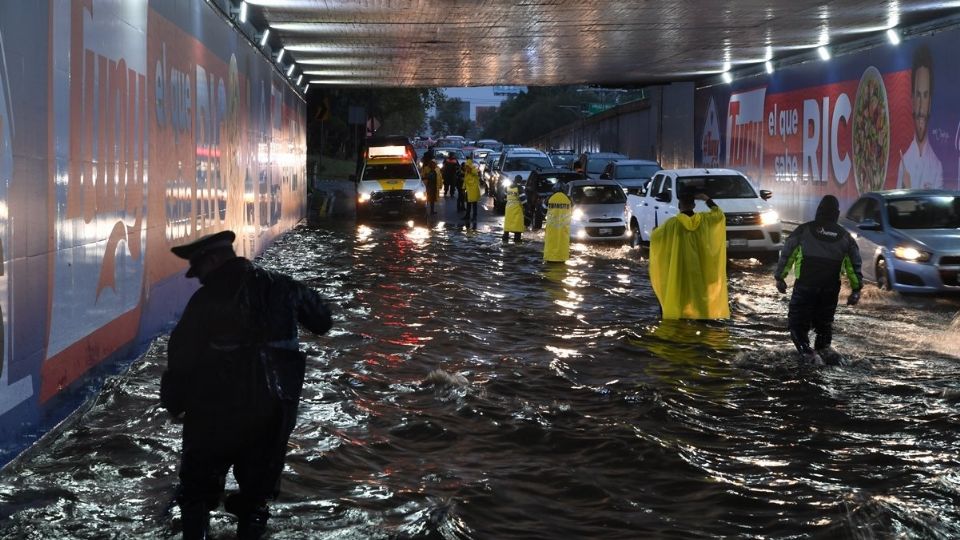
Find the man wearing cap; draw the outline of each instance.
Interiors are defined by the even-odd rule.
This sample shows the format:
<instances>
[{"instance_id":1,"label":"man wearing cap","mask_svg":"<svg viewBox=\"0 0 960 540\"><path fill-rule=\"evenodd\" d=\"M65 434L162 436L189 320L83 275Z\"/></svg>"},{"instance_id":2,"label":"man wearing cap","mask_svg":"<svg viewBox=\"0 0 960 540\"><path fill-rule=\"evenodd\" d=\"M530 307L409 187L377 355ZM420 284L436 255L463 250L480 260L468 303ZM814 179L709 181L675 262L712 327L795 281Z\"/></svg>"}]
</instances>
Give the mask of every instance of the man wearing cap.
<instances>
[{"instance_id":1,"label":"man wearing cap","mask_svg":"<svg viewBox=\"0 0 960 540\"><path fill-rule=\"evenodd\" d=\"M786 293L787 287L786 279L791 269L795 270L796 279L788 310L788 325L791 338L804 362L814 365L840 362L843 358L831 347L832 337L832 326L840 292L840 273L847 274L852 291L847 301L847 305L857 305L862 285L861 258L858 245L849 233L838 224L839 212L839 201L834 195L825 195L819 203L814 220L803 224L796 228L785 241L775 273L776 287L780 293ZM812 326L816 334L814 348L810 347L809 332Z\"/></svg>"},{"instance_id":2,"label":"man wearing cap","mask_svg":"<svg viewBox=\"0 0 960 540\"><path fill-rule=\"evenodd\" d=\"M218 506L224 487L226 473L232 465L240 493L227 496L224 509L238 516L238 538L261 538L269 515L266 502L277 495L288 438L293 428L305 369L305 355L299 351L298 323L316 334L324 334L332 325L330 311L316 291L283 274L266 270L235 254L232 246L236 235L231 231L223 231L171 249L176 256L189 260L188 277L196 277L202 285L190 299L168 341L168 365L161 382L161 404L175 417L183 419L183 436L178 503L182 512L183 538L206 538L210 510Z\"/></svg>"}]
</instances>

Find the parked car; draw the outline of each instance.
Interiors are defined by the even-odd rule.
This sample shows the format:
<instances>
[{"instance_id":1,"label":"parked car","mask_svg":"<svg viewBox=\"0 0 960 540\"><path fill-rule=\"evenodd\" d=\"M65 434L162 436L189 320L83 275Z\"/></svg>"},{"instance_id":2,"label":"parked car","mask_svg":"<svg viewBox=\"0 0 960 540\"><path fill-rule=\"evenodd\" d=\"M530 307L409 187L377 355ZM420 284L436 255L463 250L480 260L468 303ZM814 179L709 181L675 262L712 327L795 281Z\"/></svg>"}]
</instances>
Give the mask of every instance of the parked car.
<instances>
[{"instance_id":1,"label":"parked car","mask_svg":"<svg viewBox=\"0 0 960 540\"><path fill-rule=\"evenodd\" d=\"M744 174L736 170L712 169L684 169L662 170L655 174L645 195L628 195L628 204L631 214L630 224L637 242L648 242L654 228L679 213L676 194L686 190L707 193L726 215L727 256L738 258L756 257L764 263L775 261L782 246L782 225L779 215L768 201L772 196L772 192L765 190L757 190ZM695 211L706 211L707 207L703 201L697 201Z\"/></svg>"},{"instance_id":2,"label":"parked car","mask_svg":"<svg viewBox=\"0 0 960 540\"><path fill-rule=\"evenodd\" d=\"M567 169L553 168L548 168L531 172L527 179L523 190L524 198L524 222L535 230L541 228L546 215L546 202L554 192L557 184L565 185L571 182L586 179L585 175Z\"/></svg>"},{"instance_id":3,"label":"parked car","mask_svg":"<svg viewBox=\"0 0 960 540\"><path fill-rule=\"evenodd\" d=\"M583 152L578 158L584 171L589 178L599 179L607 164L612 161L619 160L628 159L628 157L622 154L610 152Z\"/></svg>"},{"instance_id":4,"label":"parked car","mask_svg":"<svg viewBox=\"0 0 960 540\"><path fill-rule=\"evenodd\" d=\"M599 178L613 180L619 183L627 193L639 195L645 194L646 187L655 173L662 169L658 162L649 160L616 160L608 163Z\"/></svg>"},{"instance_id":5,"label":"parked car","mask_svg":"<svg viewBox=\"0 0 960 540\"><path fill-rule=\"evenodd\" d=\"M444 147L436 147L434 150L434 159L438 166L438 167L442 169L444 161L449 154L453 154L457 161L462 166L466 160L466 156L462 150L458 148ZM422 161L421 166L422 168Z\"/></svg>"},{"instance_id":6,"label":"parked car","mask_svg":"<svg viewBox=\"0 0 960 540\"><path fill-rule=\"evenodd\" d=\"M629 213L626 205L627 199L622 187L616 181L584 179L567 183L565 191L573 203L573 207L570 231L571 239L579 241L614 241L621 242L629 240L632 232L628 225Z\"/></svg>"},{"instance_id":7,"label":"parked car","mask_svg":"<svg viewBox=\"0 0 960 540\"><path fill-rule=\"evenodd\" d=\"M855 238L860 249L864 278L877 284L880 288L905 292L960 292L960 191L934 190L892 190L863 194L839 221Z\"/></svg>"},{"instance_id":8,"label":"parked car","mask_svg":"<svg viewBox=\"0 0 960 540\"><path fill-rule=\"evenodd\" d=\"M512 185L517 176L521 176L521 181L525 182L532 170L552 168L552 163L544 152L531 148L520 147L504 151L498 163L498 177L493 194L494 198L494 208L496 212L502 214L506 205L506 188Z\"/></svg>"},{"instance_id":9,"label":"parked car","mask_svg":"<svg viewBox=\"0 0 960 540\"><path fill-rule=\"evenodd\" d=\"M498 174L496 168L501 152L491 151L478 166L481 177L481 181L485 184L487 194L492 195L495 191Z\"/></svg>"},{"instance_id":10,"label":"parked car","mask_svg":"<svg viewBox=\"0 0 960 540\"><path fill-rule=\"evenodd\" d=\"M574 162L577 156L572 150L551 150L547 152L555 168L563 168L572 170Z\"/></svg>"}]
</instances>

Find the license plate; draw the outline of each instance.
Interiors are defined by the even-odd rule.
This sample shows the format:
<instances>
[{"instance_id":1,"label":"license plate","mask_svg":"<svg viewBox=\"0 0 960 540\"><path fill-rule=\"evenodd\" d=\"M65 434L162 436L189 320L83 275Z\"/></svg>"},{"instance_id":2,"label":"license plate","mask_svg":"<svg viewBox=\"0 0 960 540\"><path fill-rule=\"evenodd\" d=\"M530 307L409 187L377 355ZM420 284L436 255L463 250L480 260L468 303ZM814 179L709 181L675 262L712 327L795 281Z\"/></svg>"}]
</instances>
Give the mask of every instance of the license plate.
<instances>
[{"instance_id":1,"label":"license plate","mask_svg":"<svg viewBox=\"0 0 960 540\"><path fill-rule=\"evenodd\" d=\"M747 246L747 240L740 238L736 238L728 240L728 246L733 247L742 247Z\"/></svg>"},{"instance_id":2,"label":"license plate","mask_svg":"<svg viewBox=\"0 0 960 540\"><path fill-rule=\"evenodd\" d=\"M599 228L598 230L598 234L602 236L605 235L611 235L612 233L612 229L610 228Z\"/></svg>"}]
</instances>

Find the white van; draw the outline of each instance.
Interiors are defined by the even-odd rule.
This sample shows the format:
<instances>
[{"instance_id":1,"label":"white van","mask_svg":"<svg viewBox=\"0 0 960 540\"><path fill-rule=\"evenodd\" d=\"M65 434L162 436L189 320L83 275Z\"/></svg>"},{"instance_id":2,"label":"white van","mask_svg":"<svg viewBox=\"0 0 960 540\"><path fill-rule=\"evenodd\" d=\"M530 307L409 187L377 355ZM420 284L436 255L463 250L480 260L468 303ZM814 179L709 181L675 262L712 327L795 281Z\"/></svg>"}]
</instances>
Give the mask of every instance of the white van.
<instances>
[{"instance_id":1,"label":"white van","mask_svg":"<svg viewBox=\"0 0 960 540\"><path fill-rule=\"evenodd\" d=\"M726 217L727 252L729 257L740 258L756 257L763 262L776 261L783 241L782 226L779 216L768 201L772 196L772 191L758 190L742 172L729 169L675 169L658 171L653 177L645 195L628 195L628 205L631 215L630 225L635 237L641 242L648 242L654 228L679 213L677 206L677 193L688 190L706 193L723 211ZM697 200L695 210L699 212L708 210L704 202Z\"/></svg>"}]
</instances>

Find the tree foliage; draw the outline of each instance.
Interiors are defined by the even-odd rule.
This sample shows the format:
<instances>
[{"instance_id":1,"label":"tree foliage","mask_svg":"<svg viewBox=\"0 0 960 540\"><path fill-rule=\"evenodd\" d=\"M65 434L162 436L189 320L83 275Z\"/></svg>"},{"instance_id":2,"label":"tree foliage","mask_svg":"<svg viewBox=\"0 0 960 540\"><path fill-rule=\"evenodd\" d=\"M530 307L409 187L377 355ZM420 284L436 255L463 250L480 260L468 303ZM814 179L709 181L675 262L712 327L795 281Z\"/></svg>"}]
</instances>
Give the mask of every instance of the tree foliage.
<instances>
[{"instance_id":1,"label":"tree foliage","mask_svg":"<svg viewBox=\"0 0 960 540\"><path fill-rule=\"evenodd\" d=\"M580 98L575 87L529 87L527 92L512 97L502 103L497 113L486 125L481 136L485 138L494 138L505 142L522 143L551 131L557 128L575 121L580 118L579 109Z\"/></svg>"},{"instance_id":2,"label":"tree foliage","mask_svg":"<svg viewBox=\"0 0 960 540\"><path fill-rule=\"evenodd\" d=\"M430 120L431 131L435 136L439 134L446 135L454 134L468 136L475 131L475 122L471 121L468 114L465 118L461 113L463 110L465 102L458 98L441 100L436 106L436 116Z\"/></svg>"},{"instance_id":3,"label":"tree foliage","mask_svg":"<svg viewBox=\"0 0 960 540\"><path fill-rule=\"evenodd\" d=\"M365 134L365 127L348 124L350 106L363 107L367 117L376 118L381 124L378 134L398 134L412 136L422 132L426 125L426 111L446 99L442 90L430 88L331 88L310 91L307 109L307 142L309 154L321 154L346 158L355 155L358 144ZM329 118L321 123L316 112L328 104Z\"/></svg>"}]
</instances>

